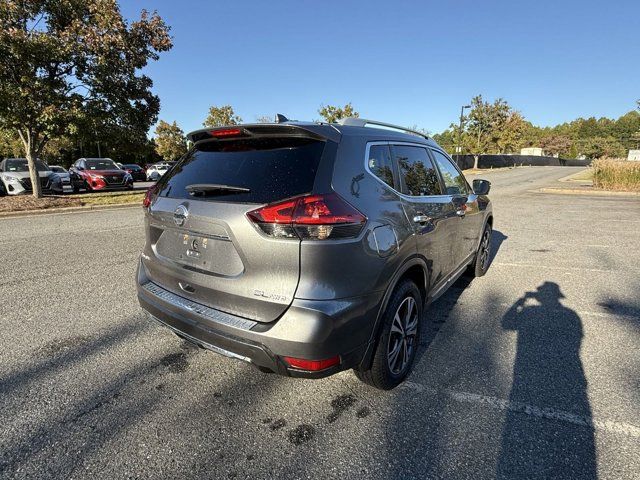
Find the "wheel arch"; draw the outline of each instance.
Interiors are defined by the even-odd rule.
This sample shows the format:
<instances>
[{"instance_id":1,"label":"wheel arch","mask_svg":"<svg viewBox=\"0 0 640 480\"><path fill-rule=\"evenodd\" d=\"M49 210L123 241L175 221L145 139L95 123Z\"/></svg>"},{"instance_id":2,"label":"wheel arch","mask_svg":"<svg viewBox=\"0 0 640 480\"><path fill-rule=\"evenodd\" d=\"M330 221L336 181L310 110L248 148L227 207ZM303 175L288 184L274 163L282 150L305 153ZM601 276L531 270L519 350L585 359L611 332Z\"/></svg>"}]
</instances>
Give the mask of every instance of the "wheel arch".
<instances>
[{"instance_id":1,"label":"wheel arch","mask_svg":"<svg viewBox=\"0 0 640 480\"><path fill-rule=\"evenodd\" d=\"M406 279L409 279L415 283L419 290L422 296L422 302L423 310L427 298L431 273L426 260L421 255L415 255L408 258L396 272L386 289L377 314L368 347L359 366L361 368L367 368L371 364L378 340L382 323L382 317L387 308L388 304L393 292L400 283Z\"/></svg>"}]
</instances>

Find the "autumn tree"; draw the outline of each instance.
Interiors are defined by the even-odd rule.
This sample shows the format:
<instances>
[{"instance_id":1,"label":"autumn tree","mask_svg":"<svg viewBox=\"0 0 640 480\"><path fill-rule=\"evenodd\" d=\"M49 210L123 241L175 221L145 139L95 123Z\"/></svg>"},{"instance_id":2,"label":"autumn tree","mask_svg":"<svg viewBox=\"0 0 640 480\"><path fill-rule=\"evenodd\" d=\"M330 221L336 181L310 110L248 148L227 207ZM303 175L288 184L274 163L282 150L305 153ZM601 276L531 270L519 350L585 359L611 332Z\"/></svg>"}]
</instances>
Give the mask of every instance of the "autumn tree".
<instances>
[{"instance_id":1,"label":"autumn tree","mask_svg":"<svg viewBox=\"0 0 640 480\"><path fill-rule=\"evenodd\" d=\"M549 135L542 138L540 142L540 147L542 148L546 155L568 157L573 143L570 137L563 135Z\"/></svg>"},{"instance_id":2,"label":"autumn tree","mask_svg":"<svg viewBox=\"0 0 640 480\"><path fill-rule=\"evenodd\" d=\"M242 122L242 118L235 114L233 107L230 105L225 105L220 107L214 106L210 107L208 115L203 124L204 127L217 127L229 125L236 125Z\"/></svg>"},{"instance_id":3,"label":"autumn tree","mask_svg":"<svg viewBox=\"0 0 640 480\"><path fill-rule=\"evenodd\" d=\"M318 111L318 112L324 119L328 123L334 123L343 118L354 117L359 117L359 113L355 110L350 102L343 107L341 107L330 105L322 105Z\"/></svg>"},{"instance_id":4,"label":"autumn tree","mask_svg":"<svg viewBox=\"0 0 640 480\"><path fill-rule=\"evenodd\" d=\"M21 141L28 161L34 196L41 197L40 184L34 161L41 153L50 140L73 131L79 117L90 120L97 126L115 124L144 135L155 120L159 109L159 98L151 93L152 80L139 72L152 60L158 60L160 52L168 51L172 46L169 28L157 14L143 10L139 20L130 23L123 18L116 0L76 0L54 1L30 0L3 0L0 4L0 127L16 131Z\"/></svg>"},{"instance_id":5,"label":"autumn tree","mask_svg":"<svg viewBox=\"0 0 640 480\"><path fill-rule=\"evenodd\" d=\"M176 160L186 153L187 149L186 139L183 130L179 127L175 121L171 124L160 119L155 130L155 150L164 160L169 161Z\"/></svg>"}]
</instances>

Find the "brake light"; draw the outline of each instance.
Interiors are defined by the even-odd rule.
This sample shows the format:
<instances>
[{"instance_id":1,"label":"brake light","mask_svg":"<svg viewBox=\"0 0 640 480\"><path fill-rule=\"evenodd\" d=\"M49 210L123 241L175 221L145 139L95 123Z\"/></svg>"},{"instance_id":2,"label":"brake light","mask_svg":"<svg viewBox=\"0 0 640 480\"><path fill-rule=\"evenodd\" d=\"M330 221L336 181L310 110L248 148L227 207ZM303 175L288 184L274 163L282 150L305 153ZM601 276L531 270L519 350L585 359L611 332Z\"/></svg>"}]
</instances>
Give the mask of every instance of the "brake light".
<instances>
[{"instance_id":1,"label":"brake light","mask_svg":"<svg viewBox=\"0 0 640 480\"><path fill-rule=\"evenodd\" d=\"M267 235L283 238L295 238L321 240L329 238L350 238L358 235L366 221L366 217L334 192L329 194L302 196L266 206L247 213L248 218L260 228Z\"/></svg>"},{"instance_id":2,"label":"brake light","mask_svg":"<svg viewBox=\"0 0 640 480\"><path fill-rule=\"evenodd\" d=\"M151 204L155 198L157 194L157 185L153 185L146 191L145 196L143 200L143 208L149 208Z\"/></svg>"},{"instance_id":3,"label":"brake light","mask_svg":"<svg viewBox=\"0 0 640 480\"><path fill-rule=\"evenodd\" d=\"M336 356L331 358L320 360L312 360L302 359L290 357L284 357L285 362L291 367L297 369L311 371L318 371L327 369L340 363L340 358L337 354Z\"/></svg>"},{"instance_id":4,"label":"brake light","mask_svg":"<svg viewBox=\"0 0 640 480\"><path fill-rule=\"evenodd\" d=\"M225 137L238 136L242 134L242 130L238 128L227 128L225 129L213 130L209 132L213 137Z\"/></svg>"}]
</instances>

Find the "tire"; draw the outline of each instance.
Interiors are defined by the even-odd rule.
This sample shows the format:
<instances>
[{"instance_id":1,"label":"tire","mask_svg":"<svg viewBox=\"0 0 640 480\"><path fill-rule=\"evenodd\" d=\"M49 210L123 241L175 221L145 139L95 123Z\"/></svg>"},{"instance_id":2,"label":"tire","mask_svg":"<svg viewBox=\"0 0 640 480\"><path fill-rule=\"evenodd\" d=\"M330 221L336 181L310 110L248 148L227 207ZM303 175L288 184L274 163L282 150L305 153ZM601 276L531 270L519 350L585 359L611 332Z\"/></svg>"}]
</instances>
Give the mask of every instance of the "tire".
<instances>
[{"instance_id":1,"label":"tire","mask_svg":"<svg viewBox=\"0 0 640 480\"><path fill-rule=\"evenodd\" d=\"M415 284L409 280L404 280L396 287L392 295L383 315L381 329L371 365L368 369L354 369L356 376L365 383L382 390L391 390L404 380L411 370L419 344L423 306L423 302L420 292ZM403 332L410 331L408 335Z\"/></svg>"},{"instance_id":2,"label":"tire","mask_svg":"<svg viewBox=\"0 0 640 480\"><path fill-rule=\"evenodd\" d=\"M484 228L481 240L473 262L470 265L467 271L467 275L471 277L481 277L486 273L490 265L491 255L491 240L492 230L491 226L487 223Z\"/></svg>"},{"instance_id":3,"label":"tire","mask_svg":"<svg viewBox=\"0 0 640 480\"><path fill-rule=\"evenodd\" d=\"M4 184L1 180L0 182L0 197L3 197L7 195Z\"/></svg>"}]
</instances>

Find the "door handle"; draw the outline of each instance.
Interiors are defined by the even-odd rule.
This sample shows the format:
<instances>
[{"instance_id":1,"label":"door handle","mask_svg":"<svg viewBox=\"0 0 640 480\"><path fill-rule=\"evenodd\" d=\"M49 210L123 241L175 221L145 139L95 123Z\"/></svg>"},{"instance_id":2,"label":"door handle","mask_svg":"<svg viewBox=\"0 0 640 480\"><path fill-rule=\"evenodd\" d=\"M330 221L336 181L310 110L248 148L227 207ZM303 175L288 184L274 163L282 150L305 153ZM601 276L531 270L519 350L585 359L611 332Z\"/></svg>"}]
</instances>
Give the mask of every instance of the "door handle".
<instances>
[{"instance_id":1,"label":"door handle","mask_svg":"<svg viewBox=\"0 0 640 480\"><path fill-rule=\"evenodd\" d=\"M413 221L416 223L427 223L432 221L432 218L426 215L417 215L413 217Z\"/></svg>"}]
</instances>

